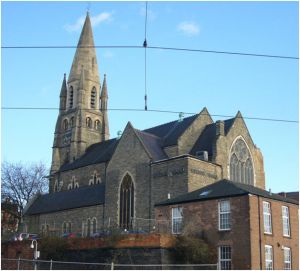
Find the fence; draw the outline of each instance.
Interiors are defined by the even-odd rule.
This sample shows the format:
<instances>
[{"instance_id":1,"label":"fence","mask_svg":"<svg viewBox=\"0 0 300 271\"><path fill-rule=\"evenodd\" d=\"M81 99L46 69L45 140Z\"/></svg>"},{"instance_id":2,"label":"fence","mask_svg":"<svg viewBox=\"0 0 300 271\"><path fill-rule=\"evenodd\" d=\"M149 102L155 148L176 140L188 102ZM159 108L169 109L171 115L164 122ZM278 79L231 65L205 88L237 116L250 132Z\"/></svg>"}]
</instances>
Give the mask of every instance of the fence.
<instances>
[{"instance_id":1,"label":"fence","mask_svg":"<svg viewBox=\"0 0 300 271\"><path fill-rule=\"evenodd\" d=\"M175 270L181 269L186 270L218 270L218 264L128 264L102 263L80 262L73 262L46 260L39 260L17 259L1 258L1 270L5 269L8 270L30 270L34 269L41 270L89 270L93 269L96 270L153 270Z\"/></svg>"}]
</instances>

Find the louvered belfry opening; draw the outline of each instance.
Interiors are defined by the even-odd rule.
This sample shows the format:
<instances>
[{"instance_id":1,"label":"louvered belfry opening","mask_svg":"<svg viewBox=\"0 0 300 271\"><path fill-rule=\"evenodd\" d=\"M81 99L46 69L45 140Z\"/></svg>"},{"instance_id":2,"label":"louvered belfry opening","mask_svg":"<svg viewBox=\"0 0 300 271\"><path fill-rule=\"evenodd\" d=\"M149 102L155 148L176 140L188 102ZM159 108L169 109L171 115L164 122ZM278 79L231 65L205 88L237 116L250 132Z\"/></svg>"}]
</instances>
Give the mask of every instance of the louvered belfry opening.
<instances>
[{"instance_id":1,"label":"louvered belfry opening","mask_svg":"<svg viewBox=\"0 0 300 271\"><path fill-rule=\"evenodd\" d=\"M120 224L119 224L121 229L125 229L127 230L132 228L132 219L134 216L134 184L133 184L131 176L127 173L123 179L120 190Z\"/></svg>"}]
</instances>

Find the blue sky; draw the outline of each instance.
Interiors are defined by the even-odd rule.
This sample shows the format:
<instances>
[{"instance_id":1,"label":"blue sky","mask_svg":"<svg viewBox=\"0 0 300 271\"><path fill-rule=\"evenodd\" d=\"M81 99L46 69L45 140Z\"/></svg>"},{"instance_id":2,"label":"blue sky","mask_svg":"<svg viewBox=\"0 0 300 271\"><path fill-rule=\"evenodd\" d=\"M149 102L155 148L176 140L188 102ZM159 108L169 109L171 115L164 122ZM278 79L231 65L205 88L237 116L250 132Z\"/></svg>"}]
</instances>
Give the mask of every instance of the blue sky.
<instances>
[{"instance_id":1,"label":"blue sky","mask_svg":"<svg viewBox=\"0 0 300 271\"><path fill-rule=\"evenodd\" d=\"M147 73L148 109L157 109L190 112L200 112L205 106L212 115L235 115L239 109L243 116L294 120L298 120L298 64L297 60L157 50L147 49ZM298 56L298 2L148 2L148 23L147 40L149 46L159 46L291 56ZM4 107L59 107L59 94L64 72L69 73L75 49L1 49L1 102ZM86 13L88 2L2 2L2 21L1 30L2 46L21 46L76 45L80 34L82 17ZM29 162L42 161L50 166L51 160L54 129L58 110L2 110L1 121L1 160ZM256 145L261 149L264 159L266 178L266 187L276 192L298 190L299 173L298 168L298 123L291 123L251 120L245 121ZM110 108L144 108L144 49L118 49L104 48L96 50L101 79L106 72ZM90 8L96 45L142 45L144 40L144 24L145 2L91 2ZM123 130L129 120L137 129L142 129L177 119L179 115L163 113L109 111L111 137L117 136L117 131ZM223 118L214 116L214 120Z\"/></svg>"}]
</instances>

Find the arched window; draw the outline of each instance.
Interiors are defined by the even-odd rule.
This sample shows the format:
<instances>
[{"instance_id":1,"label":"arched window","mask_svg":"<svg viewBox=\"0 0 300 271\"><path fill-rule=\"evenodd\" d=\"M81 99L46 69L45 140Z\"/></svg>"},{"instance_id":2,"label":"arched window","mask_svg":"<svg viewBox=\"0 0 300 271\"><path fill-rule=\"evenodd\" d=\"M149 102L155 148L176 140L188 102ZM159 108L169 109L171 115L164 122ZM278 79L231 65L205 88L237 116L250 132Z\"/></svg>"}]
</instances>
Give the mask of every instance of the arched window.
<instances>
[{"instance_id":1,"label":"arched window","mask_svg":"<svg viewBox=\"0 0 300 271\"><path fill-rule=\"evenodd\" d=\"M91 231L91 222L89 218L87 221L87 237L90 237Z\"/></svg>"},{"instance_id":2,"label":"arched window","mask_svg":"<svg viewBox=\"0 0 300 271\"><path fill-rule=\"evenodd\" d=\"M92 234L95 234L97 230L97 219L94 217L92 221Z\"/></svg>"},{"instance_id":3,"label":"arched window","mask_svg":"<svg viewBox=\"0 0 300 271\"><path fill-rule=\"evenodd\" d=\"M70 128L74 127L74 117L71 117L70 122Z\"/></svg>"},{"instance_id":4,"label":"arched window","mask_svg":"<svg viewBox=\"0 0 300 271\"><path fill-rule=\"evenodd\" d=\"M74 95L73 91L73 87L71 86L69 90L69 107L70 109L73 108L73 95L74 97L73 93Z\"/></svg>"},{"instance_id":5,"label":"arched window","mask_svg":"<svg viewBox=\"0 0 300 271\"><path fill-rule=\"evenodd\" d=\"M82 237L83 237L87 234L85 232L86 228L86 226L85 228L86 224L85 221L82 221Z\"/></svg>"},{"instance_id":6,"label":"arched window","mask_svg":"<svg viewBox=\"0 0 300 271\"><path fill-rule=\"evenodd\" d=\"M65 222L63 222L63 227L62 228L63 234L67 233L67 223Z\"/></svg>"},{"instance_id":7,"label":"arched window","mask_svg":"<svg viewBox=\"0 0 300 271\"><path fill-rule=\"evenodd\" d=\"M70 233L72 232L72 227L71 222L68 223L67 232Z\"/></svg>"},{"instance_id":8,"label":"arched window","mask_svg":"<svg viewBox=\"0 0 300 271\"><path fill-rule=\"evenodd\" d=\"M120 191L120 209L119 207L120 213L119 212L120 217L119 224L122 229L130 229L132 226L132 219L134 216L134 185L132 181L130 174L126 174L121 184Z\"/></svg>"},{"instance_id":9,"label":"arched window","mask_svg":"<svg viewBox=\"0 0 300 271\"><path fill-rule=\"evenodd\" d=\"M97 130L100 130L100 122L101 121L97 120L96 119L94 127L95 126L94 128Z\"/></svg>"},{"instance_id":10,"label":"arched window","mask_svg":"<svg viewBox=\"0 0 300 271\"><path fill-rule=\"evenodd\" d=\"M63 128L65 131L68 130L68 120L66 119L64 119L63 124Z\"/></svg>"},{"instance_id":11,"label":"arched window","mask_svg":"<svg viewBox=\"0 0 300 271\"><path fill-rule=\"evenodd\" d=\"M253 165L251 156L245 142L240 138L236 140L236 141L232 147L230 157L230 180L237 182L253 185L254 184Z\"/></svg>"},{"instance_id":12,"label":"arched window","mask_svg":"<svg viewBox=\"0 0 300 271\"><path fill-rule=\"evenodd\" d=\"M96 89L94 86L91 92L91 99L90 103L91 109L95 109L96 105Z\"/></svg>"},{"instance_id":13,"label":"arched window","mask_svg":"<svg viewBox=\"0 0 300 271\"><path fill-rule=\"evenodd\" d=\"M55 180L54 187L53 191L56 192L58 192L58 182L59 181Z\"/></svg>"},{"instance_id":14,"label":"arched window","mask_svg":"<svg viewBox=\"0 0 300 271\"><path fill-rule=\"evenodd\" d=\"M92 128L92 121L90 117L87 117L86 120L86 125L88 128Z\"/></svg>"}]
</instances>

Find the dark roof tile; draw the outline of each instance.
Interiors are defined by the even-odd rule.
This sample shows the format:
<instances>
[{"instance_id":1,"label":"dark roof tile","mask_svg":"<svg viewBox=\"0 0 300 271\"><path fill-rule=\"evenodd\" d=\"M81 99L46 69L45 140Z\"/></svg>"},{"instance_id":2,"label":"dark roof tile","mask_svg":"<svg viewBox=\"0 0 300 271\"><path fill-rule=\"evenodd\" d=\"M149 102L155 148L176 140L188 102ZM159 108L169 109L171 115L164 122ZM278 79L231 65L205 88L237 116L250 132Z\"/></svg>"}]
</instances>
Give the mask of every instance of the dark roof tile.
<instances>
[{"instance_id":1,"label":"dark roof tile","mask_svg":"<svg viewBox=\"0 0 300 271\"><path fill-rule=\"evenodd\" d=\"M256 195L267 198L291 203L295 204L299 204L297 201L287 198L281 196L273 193L271 194L267 191L253 186L234 182L225 179L194 191L177 197L173 199L168 200L155 204L156 206L165 205L170 205L182 203L200 201L214 199L219 198L223 198L236 196L240 196L250 194Z\"/></svg>"},{"instance_id":2,"label":"dark roof tile","mask_svg":"<svg viewBox=\"0 0 300 271\"><path fill-rule=\"evenodd\" d=\"M105 196L105 184L98 184L91 186L84 186L79 188L66 191L51 193L39 196L26 211L25 215L35 215L37 214L54 212L71 209L90 206L99 205L104 204Z\"/></svg>"}]
</instances>

